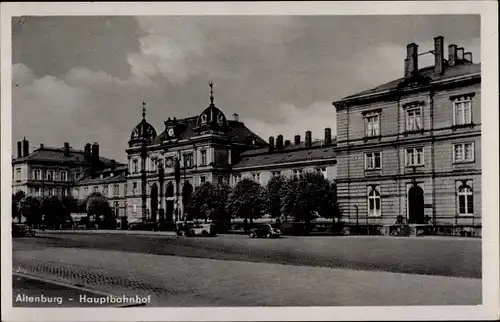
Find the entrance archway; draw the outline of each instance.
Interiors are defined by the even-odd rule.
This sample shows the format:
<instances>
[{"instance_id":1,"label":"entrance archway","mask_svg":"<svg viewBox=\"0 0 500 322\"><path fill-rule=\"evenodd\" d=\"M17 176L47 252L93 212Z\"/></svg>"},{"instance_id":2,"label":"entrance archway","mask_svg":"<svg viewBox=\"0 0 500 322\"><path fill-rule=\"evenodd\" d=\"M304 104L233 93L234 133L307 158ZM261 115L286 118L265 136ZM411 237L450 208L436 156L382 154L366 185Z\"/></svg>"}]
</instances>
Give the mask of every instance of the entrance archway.
<instances>
[{"instance_id":1,"label":"entrance archway","mask_svg":"<svg viewBox=\"0 0 500 322\"><path fill-rule=\"evenodd\" d=\"M151 219L152 221L156 222L158 209L158 188L156 184L153 184L151 187L150 199Z\"/></svg>"},{"instance_id":2,"label":"entrance archway","mask_svg":"<svg viewBox=\"0 0 500 322\"><path fill-rule=\"evenodd\" d=\"M414 184L408 191L408 223L423 224L425 223L424 208L424 192L422 188Z\"/></svg>"},{"instance_id":3,"label":"entrance archway","mask_svg":"<svg viewBox=\"0 0 500 322\"><path fill-rule=\"evenodd\" d=\"M187 216L188 214L186 211L193 192L193 187L188 180L186 180L183 186L182 191L182 200L184 212L183 216Z\"/></svg>"},{"instance_id":4,"label":"entrance archway","mask_svg":"<svg viewBox=\"0 0 500 322\"><path fill-rule=\"evenodd\" d=\"M174 196L174 188L172 183L168 182L165 189L166 193L166 210L165 221L168 222L172 222L173 218L174 208L174 202L173 198Z\"/></svg>"}]
</instances>

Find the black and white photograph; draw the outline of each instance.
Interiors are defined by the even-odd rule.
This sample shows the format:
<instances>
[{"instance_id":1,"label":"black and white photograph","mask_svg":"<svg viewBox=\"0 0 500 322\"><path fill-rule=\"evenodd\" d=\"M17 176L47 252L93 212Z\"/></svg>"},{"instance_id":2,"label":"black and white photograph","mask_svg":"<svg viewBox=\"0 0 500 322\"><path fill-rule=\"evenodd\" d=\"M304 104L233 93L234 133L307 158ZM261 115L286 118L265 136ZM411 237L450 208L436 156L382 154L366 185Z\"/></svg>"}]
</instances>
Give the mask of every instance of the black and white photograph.
<instances>
[{"instance_id":1,"label":"black and white photograph","mask_svg":"<svg viewBox=\"0 0 500 322\"><path fill-rule=\"evenodd\" d=\"M57 320L63 308L65 320L83 321L103 318L96 309L118 312L120 319L185 320L242 320L317 319L317 315L265 315L265 308L352 308L357 317L326 312L323 319L395 319L382 308L414 309L410 319L469 317L459 311L467 307L479 318L494 318L498 312L498 48L485 45L498 37L496 26L485 34L487 23L497 21L496 2L447 1L425 10L430 3L405 3L384 13L383 3L370 3L362 13L359 3L322 3L331 11L314 11L307 3L295 2L289 14L278 4L254 3L243 6L206 2L194 4L132 4L127 10L111 3L105 11L98 3L64 4L59 14L56 3L34 7L2 4L2 56L2 102L2 254L2 260L2 302L21 315L1 316L6 321L36 316L35 320ZM150 308L193 309L184 315L143 316ZM202 314L206 309L232 309L235 313ZM88 309L92 316L67 309ZM362 315L374 308L380 315Z\"/></svg>"}]
</instances>

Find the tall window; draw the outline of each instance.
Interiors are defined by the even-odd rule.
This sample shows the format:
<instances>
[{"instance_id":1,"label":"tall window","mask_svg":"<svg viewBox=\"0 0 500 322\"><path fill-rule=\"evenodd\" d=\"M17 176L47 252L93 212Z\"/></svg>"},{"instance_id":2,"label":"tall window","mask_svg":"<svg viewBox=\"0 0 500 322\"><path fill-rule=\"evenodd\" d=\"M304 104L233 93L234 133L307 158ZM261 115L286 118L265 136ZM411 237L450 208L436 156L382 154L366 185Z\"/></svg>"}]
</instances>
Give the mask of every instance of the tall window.
<instances>
[{"instance_id":1,"label":"tall window","mask_svg":"<svg viewBox=\"0 0 500 322\"><path fill-rule=\"evenodd\" d=\"M50 170L48 172L47 170L46 179L48 181L53 181L53 172L54 171Z\"/></svg>"},{"instance_id":2,"label":"tall window","mask_svg":"<svg viewBox=\"0 0 500 322\"><path fill-rule=\"evenodd\" d=\"M127 194L128 186L126 182L124 185L124 194L126 197Z\"/></svg>"},{"instance_id":3,"label":"tall window","mask_svg":"<svg viewBox=\"0 0 500 322\"><path fill-rule=\"evenodd\" d=\"M78 178L80 177L80 172L75 172L74 175L74 179L75 181L79 179Z\"/></svg>"},{"instance_id":4,"label":"tall window","mask_svg":"<svg viewBox=\"0 0 500 322\"><path fill-rule=\"evenodd\" d=\"M16 180L19 181L21 180L21 170L22 169L18 168L16 170Z\"/></svg>"},{"instance_id":5,"label":"tall window","mask_svg":"<svg viewBox=\"0 0 500 322\"><path fill-rule=\"evenodd\" d=\"M406 130L409 131L418 131L422 129L422 121L421 108L419 107L417 108L413 108L406 110Z\"/></svg>"},{"instance_id":6,"label":"tall window","mask_svg":"<svg viewBox=\"0 0 500 322\"><path fill-rule=\"evenodd\" d=\"M368 137L379 136L380 134L380 114L378 113L370 113L365 115L365 135Z\"/></svg>"},{"instance_id":7,"label":"tall window","mask_svg":"<svg viewBox=\"0 0 500 322\"><path fill-rule=\"evenodd\" d=\"M461 125L470 124L472 123L472 119L471 102L470 98L461 98L463 99L458 99L454 101L454 125Z\"/></svg>"},{"instance_id":8,"label":"tall window","mask_svg":"<svg viewBox=\"0 0 500 322\"><path fill-rule=\"evenodd\" d=\"M201 165L204 166L207 164L207 154L206 150L202 150L201 152L200 150L201 158Z\"/></svg>"},{"instance_id":9,"label":"tall window","mask_svg":"<svg viewBox=\"0 0 500 322\"><path fill-rule=\"evenodd\" d=\"M48 191L48 196L50 197L54 195L54 189L52 188L47 189Z\"/></svg>"},{"instance_id":10,"label":"tall window","mask_svg":"<svg viewBox=\"0 0 500 322\"><path fill-rule=\"evenodd\" d=\"M408 148L410 149L406 149L406 165L409 166L420 166L424 165L424 163L423 148Z\"/></svg>"},{"instance_id":11,"label":"tall window","mask_svg":"<svg viewBox=\"0 0 500 322\"><path fill-rule=\"evenodd\" d=\"M273 177L280 176L281 175L281 171L273 171L271 172L272 176Z\"/></svg>"},{"instance_id":12,"label":"tall window","mask_svg":"<svg viewBox=\"0 0 500 322\"><path fill-rule=\"evenodd\" d=\"M41 171L39 169L35 169L33 172L33 179L36 180L40 180L41 176Z\"/></svg>"},{"instance_id":13,"label":"tall window","mask_svg":"<svg viewBox=\"0 0 500 322\"><path fill-rule=\"evenodd\" d=\"M36 188L35 191L36 196L41 197L42 194L41 189L42 188Z\"/></svg>"},{"instance_id":14,"label":"tall window","mask_svg":"<svg viewBox=\"0 0 500 322\"><path fill-rule=\"evenodd\" d=\"M113 194L114 196L118 196L119 194L119 186L118 184L114 184L113 189Z\"/></svg>"},{"instance_id":15,"label":"tall window","mask_svg":"<svg viewBox=\"0 0 500 322\"><path fill-rule=\"evenodd\" d=\"M61 171L60 174L61 181L67 181L67 171Z\"/></svg>"},{"instance_id":16,"label":"tall window","mask_svg":"<svg viewBox=\"0 0 500 322\"><path fill-rule=\"evenodd\" d=\"M79 188L75 188L74 191L74 197L78 199L79 197Z\"/></svg>"},{"instance_id":17,"label":"tall window","mask_svg":"<svg viewBox=\"0 0 500 322\"><path fill-rule=\"evenodd\" d=\"M61 196L64 197L66 196L66 188L61 188Z\"/></svg>"},{"instance_id":18,"label":"tall window","mask_svg":"<svg viewBox=\"0 0 500 322\"><path fill-rule=\"evenodd\" d=\"M370 186L368 189L368 216L380 216L381 214L381 202L380 191L380 186Z\"/></svg>"},{"instance_id":19,"label":"tall window","mask_svg":"<svg viewBox=\"0 0 500 322\"><path fill-rule=\"evenodd\" d=\"M133 195L136 195L137 193L137 186L138 186L137 182L133 182L133 190L132 188Z\"/></svg>"},{"instance_id":20,"label":"tall window","mask_svg":"<svg viewBox=\"0 0 500 322\"><path fill-rule=\"evenodd\" d=\"M473 215L473 192L471 187L467 185L463 185L459 187L458 192L458 211L459 215Z\"/></svg>"},{"instance_id":21,"label":"tall window","mask_svg":"<svg viewBox=\"0 0 500 322\"><path fill-rule=\"evenodd\" d=\"M89 188L87 187L85 187L84 190L84 197L88 196L89 192Z\"/></svg>"},{"instance_id":22,"label":"tall window","mask_svg":"<svg viewBox=\"0 0 500 322\"><path fill-rule=\"evenodd\" d=\"M103 193L106 198L108 195L109 190L108 189L108 185L104 185L103 189Z\"/></svg>"},{"instance_id":23,"label":"tall window","mask_svg":"<svg viewBox=\"0 0 500 322\"><path fill-rule=\"evenodd\" d=\"M468 143L454 144L454 162L473 162L474 160L474 146L472 142Z\"/></svg>"},{"instance_id":24,"label":"tall window","mask_svg":"<svg viewBox=\"0 0 500 322\"><path fill-rule=\"evenodd\" d=\"M133 204L133 213L136 213L137 211L137 204L135 201Z\"/></svg>"},{"instance_id":25,"label":"tall window","mask_svg":"<svg viewBox=\"0 0 500 322\"><path fill-rule=\"evenodd\" d=\"M255 182L260 183L260 173L258 172L254 173L252 173L252 177Z\"/></svg>"},{"instance_id":26,"label":"tall window","mask_svg":"<svg viewBox=\"0 0 500 322\"><path fill-rule=\"evenodd\" d=\"M151 172L155 172L156 170L156 161L152 159L150 159L150 170Z\"/></svg>"},{"instance_id":27,"label":"tall window","mask_svg":"<svg viewBox=\"0 0 500 322\"><path fill-rule=\"evenodd\" d=\"M98 192L98 186L94 186L93 188L93 192Z\"/></svg>"},{"instance_id":28,"label":"tall window","mask_svg":"<svg viewBox=\"0 0 500 322\"><path fill-rule=\"evenodd\" d=\"M233 176L235 186L239 181L241 181L242 177L242 175L240 174L236 174L234 175Z\"/></svg>"},{"instance_id":29,"label":"tall window","mask_svg":"<svg viewBox=\"0 0 500 322\"><path fill-rule=\"evenodd\" d=\"M303 170L299 169L295 169L297 170L293 170L293 177L296 178L300 178L302 176Z\"/></svg>"},{"instance_id":30,"label":"tall window","mask_svg":"<svg viewBox=\"0 0 500 322\"><path fill-rule=\"evenodd\" d=\"M193 154L191 153L187 153L189 154L184 154L184 167L187 168L191 168L193 165Z\"/></svg>"},{"instance_id":31,"label":"tall window","mask_svg":"<svg viewBox=\"0 0 500 322\"><path fill-rule=\"evenodd\" d=\"M132 162L132 173L138 173L138 160L136 159L135 158Z\"/></svg>"},{"instance_id":32,"label":"tall window","mask_svg":"<svg viewBox=\"0 0 500 322\"><path fill-rule=\"evenodd\" d=\"M365 169L367 170L380 169L381 167L381 153L379 152L373 152L369 153L365 153Z\"/></svg>"},{"instance_id":33,"label":"tall window","mask_svg":"<svg viewBox=\"0 0 500 322\"><path fill-rule=\"evenodd\" d=\"M206 177L205 176L201 176L200 179L200 183L202 184L206 182Z\"/></svg>"}]
</instances>

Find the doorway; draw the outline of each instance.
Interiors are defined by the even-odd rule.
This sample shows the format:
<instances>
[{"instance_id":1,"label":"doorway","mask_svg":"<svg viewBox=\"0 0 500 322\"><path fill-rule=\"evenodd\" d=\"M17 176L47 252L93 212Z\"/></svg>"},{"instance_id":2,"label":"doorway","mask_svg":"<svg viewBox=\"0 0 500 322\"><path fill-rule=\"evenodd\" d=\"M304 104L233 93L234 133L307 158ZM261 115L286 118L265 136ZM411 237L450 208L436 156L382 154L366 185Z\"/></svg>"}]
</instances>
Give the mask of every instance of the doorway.
<instances>
[{"instance_id":1,"label":"doorway","mask_svg":"<svg viewBox=\"0 0 500 322\"><path fill-rule=\"evenodd\" d=\"M417 185L413 185L408 192L408 222L415 224L425 224L424 207L424 192L422 188Z\"/></svg>"},{"instance_id":2,"label":"doorway","mask_svg":"<svg viewBox=\"0 0 500 322\"><path fill-rule=\"evenodd\" d=\"M150 199L151 219L151 221L156 222L158 209L158 188L156 184L153 184L151 188Z\"/></svg>"}]
</instances>

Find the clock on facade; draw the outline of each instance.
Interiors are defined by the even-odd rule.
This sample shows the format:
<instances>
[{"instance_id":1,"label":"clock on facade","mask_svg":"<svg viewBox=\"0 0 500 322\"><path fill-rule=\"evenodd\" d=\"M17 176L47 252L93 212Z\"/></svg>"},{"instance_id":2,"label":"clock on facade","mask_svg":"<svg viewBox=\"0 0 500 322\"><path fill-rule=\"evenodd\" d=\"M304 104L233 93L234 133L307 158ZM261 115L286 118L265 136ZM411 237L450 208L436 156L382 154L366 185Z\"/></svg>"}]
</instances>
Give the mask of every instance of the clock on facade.
<instances>
[{"instance_id":1,"label":"clock on facade","mask_svg":"<svg viewBox=\"0 0 500 322\"><path fill-rule=\"evenodd\" d=\"M166 161L166 165L167 167L171 167L173 166L173 162L172 158L167 158Z\"/></svg>"},{"instance_id":2,"label":"clock on facade","mask_svg":"<svg viewBox=\"0 0 500 322\"><path fill-rule=\"evenodd\" d=\"M175 136L175 132L173 128L169 128L167 132L170 137L174 137Z\"/></svg>"}]
</instances>

